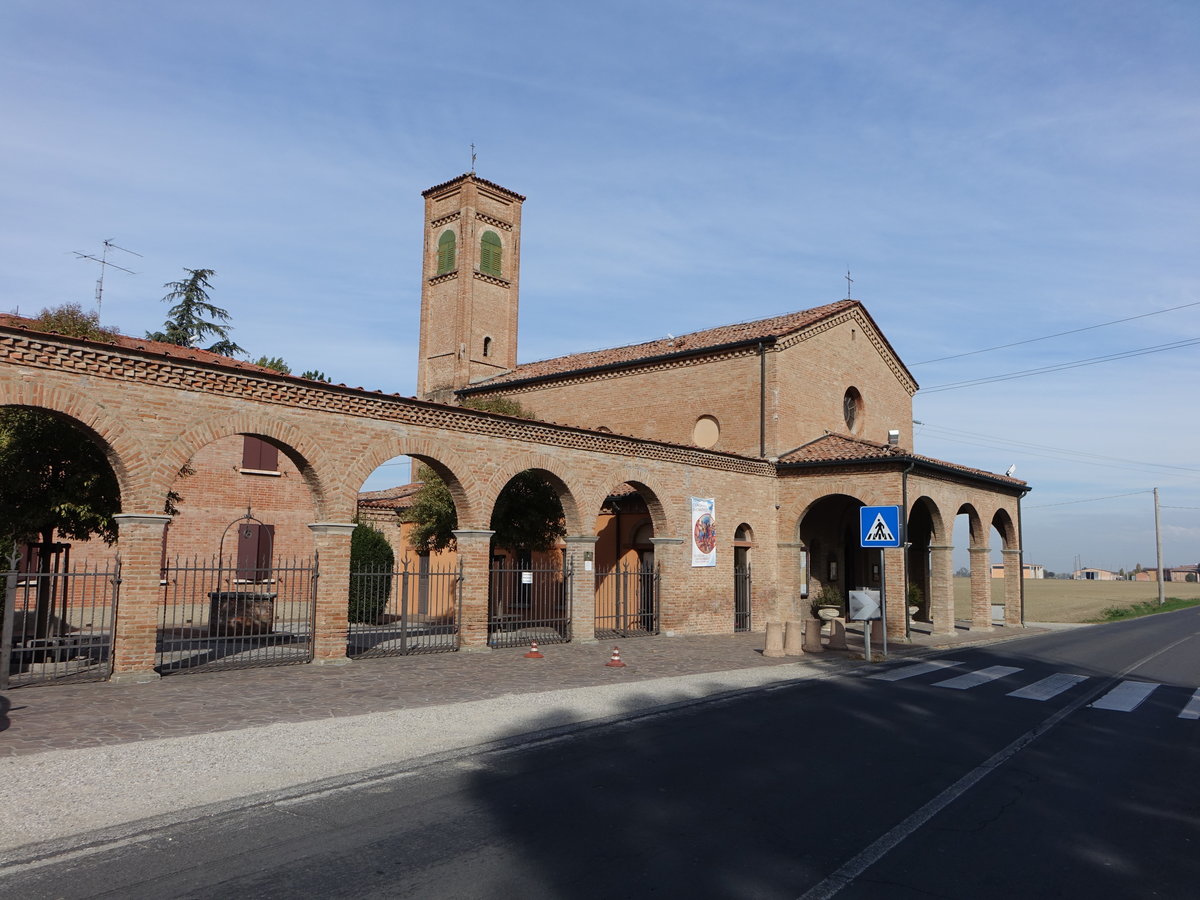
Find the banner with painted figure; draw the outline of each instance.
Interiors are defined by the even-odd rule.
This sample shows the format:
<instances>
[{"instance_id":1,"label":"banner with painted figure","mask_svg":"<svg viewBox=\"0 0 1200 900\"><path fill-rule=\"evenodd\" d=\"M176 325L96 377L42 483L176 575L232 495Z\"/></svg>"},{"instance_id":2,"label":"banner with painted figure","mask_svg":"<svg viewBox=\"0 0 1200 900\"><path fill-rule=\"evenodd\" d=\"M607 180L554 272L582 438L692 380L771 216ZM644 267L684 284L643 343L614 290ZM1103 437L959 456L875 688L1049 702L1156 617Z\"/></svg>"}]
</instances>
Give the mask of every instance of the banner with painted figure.
<instances>
[{"instance_id":1,"label":"banner with painted figure","mask_svg":"<svg viewBox=\"0 0 1200 900\"><path fill-rule=\"evenodd\" d=\"M716 542L715 500L710 498L690 498L692 517L692 567L709 567L716 566Z\"/></svg>"}]
</instances>

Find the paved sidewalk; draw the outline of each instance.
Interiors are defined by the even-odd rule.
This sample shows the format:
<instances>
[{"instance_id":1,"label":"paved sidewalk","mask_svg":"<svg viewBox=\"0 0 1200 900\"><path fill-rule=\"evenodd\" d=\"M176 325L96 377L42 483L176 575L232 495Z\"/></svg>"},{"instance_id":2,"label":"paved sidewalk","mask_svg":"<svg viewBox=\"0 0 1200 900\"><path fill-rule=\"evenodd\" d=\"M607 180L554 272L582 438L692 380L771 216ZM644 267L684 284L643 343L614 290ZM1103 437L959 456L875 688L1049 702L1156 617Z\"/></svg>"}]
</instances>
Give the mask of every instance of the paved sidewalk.
<instances>
[{"instance_id":1,"label":"paved sidewalk","mask_svg":"<svg viewBox=\"0 0 1200 900\"><path fill-rule=\"evenodd\" d=\"M322 720L560 690L765 667L826 668L862 659L862 635L849 632L850 650L781 658L763 657L764 634L639 638L621 642L625 668L607 667L613 643L543 645L544 659L524 659L525 648L359 660L344 666L290 666L171 676L149 684L120 685L95 683L27 687L0 693L0 758L57 750L91 748L145 740L212 733L284 723ZM914 630L910 644L891 643L891 655L910 655L931 648L1008 639L1038 632L1036 628L995 628L989 632L972 632L960 626L953 635L932 636ZM779 673L778 678L804 677L802 673ZM877 633L873 650L880 652Z\"/></svg>"}]
</instances>

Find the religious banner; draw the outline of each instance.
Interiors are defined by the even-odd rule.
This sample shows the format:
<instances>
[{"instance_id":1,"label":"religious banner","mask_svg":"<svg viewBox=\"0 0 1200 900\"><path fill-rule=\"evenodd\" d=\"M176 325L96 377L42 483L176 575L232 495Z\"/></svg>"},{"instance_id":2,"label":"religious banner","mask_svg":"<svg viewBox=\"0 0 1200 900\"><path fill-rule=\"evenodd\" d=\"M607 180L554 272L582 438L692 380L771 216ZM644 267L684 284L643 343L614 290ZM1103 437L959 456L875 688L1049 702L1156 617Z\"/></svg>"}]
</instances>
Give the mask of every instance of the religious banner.
<instances>
[{"instance_id":1,"label":"religious banner","mask_svg":"<svg viewBox=\"0 0 1200 900\"><path fill-rule=\"evenodd\" d=\"M692 567L709 567L716 566L716 543L715 500L710 498L690 498L692 517Z\"/></svg>"}]
</instances>

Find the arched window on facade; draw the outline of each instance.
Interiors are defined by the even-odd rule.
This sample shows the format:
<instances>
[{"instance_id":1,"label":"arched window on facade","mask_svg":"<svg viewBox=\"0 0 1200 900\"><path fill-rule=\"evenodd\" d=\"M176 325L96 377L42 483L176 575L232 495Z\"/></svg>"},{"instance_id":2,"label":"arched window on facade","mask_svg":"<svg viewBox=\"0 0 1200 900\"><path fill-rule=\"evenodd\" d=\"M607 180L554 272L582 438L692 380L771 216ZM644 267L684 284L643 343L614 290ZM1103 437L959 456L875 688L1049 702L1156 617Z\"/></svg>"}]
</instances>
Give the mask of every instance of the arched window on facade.
<instances>
[{"instance_id":1,"label":"arched window on facade","mask_svg":"<svg viewBox=\"0 0 1200 900\"><path fill-rule=\"evenodd\" d=\"M440 236L438 243L438 253L437 274L442 274L454 271L456 264L456 238L454 230L448 230Z\"/></svg>"},{"instance_id":2,"label":"arched window on facade","mask_svg":"<svg viewBox=\"0 0 1200 900\"><path fill-rule=\"evenodd\" d=\"M492 338L485 336L483 340L482 353L485 358L491 356L492 342Z\"/></svg>"},{"instance_id":3,"label":"arched window on facade","mask_svg":"<svg viewBox=\"0 0 1200 900\"><path fill-rule=\"evenodd\" d=\"M498 235L492 231L487 231L482 234L479 269L482 273L502 277L502 247Z\"/></svg>"}]
</instances>

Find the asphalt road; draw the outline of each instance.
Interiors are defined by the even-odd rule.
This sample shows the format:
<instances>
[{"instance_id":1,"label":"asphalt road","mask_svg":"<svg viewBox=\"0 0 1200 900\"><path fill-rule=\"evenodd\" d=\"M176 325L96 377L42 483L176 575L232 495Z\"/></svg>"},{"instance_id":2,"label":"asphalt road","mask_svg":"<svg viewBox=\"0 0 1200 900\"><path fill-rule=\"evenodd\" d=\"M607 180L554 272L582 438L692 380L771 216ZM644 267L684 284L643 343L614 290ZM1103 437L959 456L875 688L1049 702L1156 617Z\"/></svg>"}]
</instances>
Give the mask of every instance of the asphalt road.
<instances>
[{"instance_id":1,"label":"asphalt road","mask_svg":"<svg viewBox=\"0 0 1200 900\"><path fill-rule=\"evenodd\" d=\"M1 897L97 897L778 898L1190 897L1200 879L1200 710L1200 609L945 653L916 670L908 660L823 680L774 687L568 733L504 751L468 754L375 775L367 781L203 818L188 815L115 843L85 846L13 867L0 877ZM263 765L286 765L287 746Z\"/></svg>"}]
</instances>

